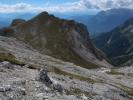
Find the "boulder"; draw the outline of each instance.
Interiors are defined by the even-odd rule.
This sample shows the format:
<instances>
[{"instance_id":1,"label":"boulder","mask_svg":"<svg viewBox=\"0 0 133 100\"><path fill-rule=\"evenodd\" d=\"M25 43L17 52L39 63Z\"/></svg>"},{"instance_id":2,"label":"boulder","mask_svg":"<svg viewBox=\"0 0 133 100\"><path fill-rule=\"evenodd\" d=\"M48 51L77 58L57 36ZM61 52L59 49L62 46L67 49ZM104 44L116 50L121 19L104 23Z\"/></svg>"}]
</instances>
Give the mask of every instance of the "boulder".
<instances>
[{"instance_id":1,"label":"boulder","mask_svg":"<svg viewBox=\"0 0 133 100\"><path fill-rule=\"evenodd\" d=\"M0 86L0 92L6 92L11 90L11 86L9 85L2 85L4 86Z\"/></svg>"},{"instance_id":2,"label":"boulder","mask_svg":"<svg viewBox=\"0 0 133 100\"><path fill-rule=\"evenodd\" d=\"M45 93L40 93L36 95L35 100L48 100L48 95L47 97Z\"/></svg>"},{"instance_id":3,"label":"boulder","mask_svg":"<svg viewBox=\"0 0 133 100\"><path fill-rule=\"evenodd\" d=\"M50 78L49 78L47 69L41 69L40 72L39 76L39 80L47 85L51 85L53 83Z\"/></svg>"},{"instance_id":4,"label":"boulder","mask_svg":"<svg viewBox=\"0 0 133 100\"><path fill-rule=\"evenodd\" d=\"M10 63L11 62L5 61L1 63L1 65L3 68L12 69L15 67Z\"/></svg>"}]
</instances>

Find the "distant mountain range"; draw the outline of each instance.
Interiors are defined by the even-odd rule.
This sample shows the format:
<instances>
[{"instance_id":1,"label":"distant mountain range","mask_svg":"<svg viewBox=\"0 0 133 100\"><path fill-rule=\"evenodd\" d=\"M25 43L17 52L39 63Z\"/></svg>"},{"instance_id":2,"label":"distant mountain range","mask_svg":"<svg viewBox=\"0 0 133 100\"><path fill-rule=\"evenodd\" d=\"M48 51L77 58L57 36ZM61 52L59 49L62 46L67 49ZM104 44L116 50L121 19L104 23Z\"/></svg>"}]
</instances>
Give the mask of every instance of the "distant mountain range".
<instances>
[{"instance_id":1,"label":"distant mountain range","mask_svg":"<svg viewBox=\"0 0 133 100\"><path fill-rule=\"evenodd\" d=\"M34 15L35 17L36 13L0 13L0 28L5 27L6 27L11 23L13 19L21 18L26 20L31 19Z\"/></svg>"},{"instance_id":2,"label":"distant mountain range","mask_svg":"<svg viewBox=\"0 0 133 100\"><path fill-rule=\"evenodd\" d=\"M89 35L93 36L97 35L102 32L108 32L112 30L114 28L123 23L127 20L133 17L133 10L129 9L126 9L123 8L119 9L113 9L105 11L102 11L95 15L90 17L88 14L88 20L85 15L85 19L83 16L79 16L78 18L76 17L74 18L76 21L84 23L88 28L88 30L89 30L91 34Z\"/></svg>"},{"instance_id":3,"label":"distant mountain range","mask_svg":"<svg viewBox=\"0 0 133 100\"><path fill-rule=\"evenodd\" d=\"M123 24L122 24L111 31L107 33L104 33L99 36L95 38L95 42L98 48L99 48L104 51L107 55L112 61L115 65L119 65L123 64L127 62L129 62L129 64L133 64L133 18L130 19Z\"/></svg>"}]
</instances>

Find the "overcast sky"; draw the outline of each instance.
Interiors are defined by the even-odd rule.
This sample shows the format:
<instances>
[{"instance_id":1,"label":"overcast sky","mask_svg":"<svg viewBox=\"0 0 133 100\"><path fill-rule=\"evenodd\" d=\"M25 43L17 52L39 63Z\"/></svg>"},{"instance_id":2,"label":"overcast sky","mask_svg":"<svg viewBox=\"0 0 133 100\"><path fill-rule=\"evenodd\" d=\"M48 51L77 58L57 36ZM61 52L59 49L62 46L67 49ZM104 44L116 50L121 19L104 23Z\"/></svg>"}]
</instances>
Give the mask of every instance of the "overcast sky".
<instances>
[{"instance_id":1,"label":"overcast sky","mask_svg":"<svg viewBox=\"0 0 133 100\"><path fill-rule=\"evenodd\" d=\"M76 12L89 12L89 11L93 13L93 12L102 10L106 10L114 8L128 8L133 9L133 0L0 0L0 12L6 13L19 12L36 12L47 11L52 13L53 12L59 13Z\"/></svg>"}]
</instances>

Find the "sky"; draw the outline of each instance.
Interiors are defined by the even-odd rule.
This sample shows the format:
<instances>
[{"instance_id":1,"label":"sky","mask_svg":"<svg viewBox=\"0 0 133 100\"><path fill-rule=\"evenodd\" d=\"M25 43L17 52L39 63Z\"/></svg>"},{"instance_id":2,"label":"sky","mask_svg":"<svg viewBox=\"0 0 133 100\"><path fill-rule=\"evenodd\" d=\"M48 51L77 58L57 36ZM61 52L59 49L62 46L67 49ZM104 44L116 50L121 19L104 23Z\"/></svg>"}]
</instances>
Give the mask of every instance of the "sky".
<instances>
[{"instance_id":1,"label":"sky","mask_svg":"<svg viewBox=\"0 0 133 100\"><path fill-rule=\"evenodd\" d=\"M87 13L94 14L98 12L98 11L111 9L116 8L128 8L133 9L133 0L0 0L0 13L6 13L23 12L38 12L47 11L51 13Z\"/></svg>"}]
</instances>

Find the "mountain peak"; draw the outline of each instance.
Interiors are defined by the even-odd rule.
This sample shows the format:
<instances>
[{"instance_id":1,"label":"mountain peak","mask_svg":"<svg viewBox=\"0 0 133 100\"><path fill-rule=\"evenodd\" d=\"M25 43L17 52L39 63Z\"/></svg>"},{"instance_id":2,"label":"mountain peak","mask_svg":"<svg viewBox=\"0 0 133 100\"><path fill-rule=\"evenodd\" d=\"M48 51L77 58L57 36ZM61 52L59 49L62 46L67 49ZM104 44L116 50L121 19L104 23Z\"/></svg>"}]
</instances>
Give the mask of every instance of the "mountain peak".
<instances>
[{"instance_id":1,"label":"mountain peak","mask_svg":"<svg viewBox=\"0 0 133 100\"><path fill-rule=\"evenodd\" d=\"M30 20L20 25L13 27L15 31L14 32L12 36L13 36L16 38L29 44L42 53L62 60L71 62L81 66L97 67L98 66L110 66L106 61L106 59L103 53L100 52L93 44L90 40L89 37L89 33L85 25L78 23L72 20L68 20L62 19L59 18L49 14L47 12L43 12L38 15Z\"/></svg>"},{"instance_id":2,"label":"mountain peak","mask_svg":"<svg viewBox=\"0 0 133 100\"><path fill-rule=\"evenodd\" d=\"M46 11L42 12L38 15L48 15L50 14Z\"/></svg>"},{"instance_id":3,"label":"mountain peak","mask_svg":"<svg viewBox=\"0 0 133 100\"><path fill-rule=\"evenodd\" d=\"M27 22L23 19L14 19L11 24L12 27L14 27L19 25L25 22Z\"/></svg>"}]
</instances>

